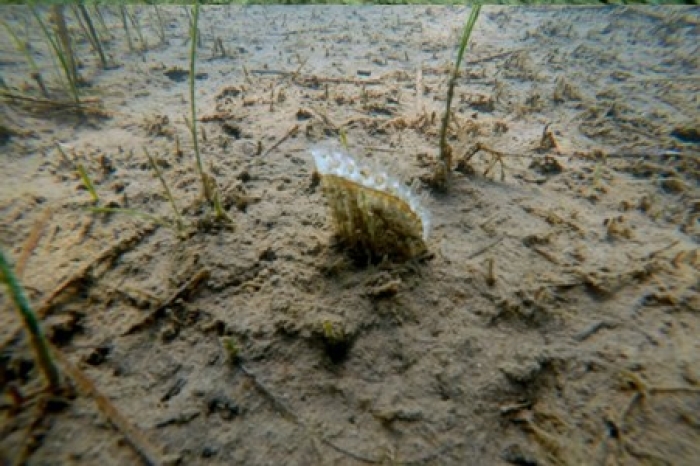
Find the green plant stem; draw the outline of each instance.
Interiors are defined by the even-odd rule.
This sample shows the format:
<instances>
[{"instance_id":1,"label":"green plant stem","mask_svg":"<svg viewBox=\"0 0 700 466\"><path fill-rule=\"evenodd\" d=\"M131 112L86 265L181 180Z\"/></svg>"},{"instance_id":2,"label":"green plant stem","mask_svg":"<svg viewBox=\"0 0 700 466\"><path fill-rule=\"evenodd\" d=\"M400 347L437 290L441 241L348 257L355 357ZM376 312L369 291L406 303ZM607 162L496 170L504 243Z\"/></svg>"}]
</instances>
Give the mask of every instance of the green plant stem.
<instances>
[{"instance_id":1,"label":"green plant stem","mask_svg":"<svg viewBox=\"0 0 700 466\"><path fill-rule=\"evenodd\" d=\"M78 92L77 83L74 79L74 74L70 71L70 66L64 53L61 47L46 26L34 6L30 5L30 10L38 23L50 47L53 51L52 60L55 64L55 59L58 58L67 84L65 84L69 92L73 97L76 103L80 103L79 93Z\"/></svg>"},{"instance_id":2,"label":"green plant stem","mask_svg":"<svg viewBox=\"0 0 700 466\"><path fill-rule=\"evenodd\" d=\"M451 103L453 98L455 85L459 75L459 71L466 47L479 14L481 5L474 5L471 9L470 15L466 23L464 28L456 61L448 87L445 112L442 119L442 123L440 133L440 158L443 163L449 163L448 147L447 142L447 132L451 110ZM447 172L449 173L450 168L448 165Z\"/></svg>"},{"instance_id":3,"label":"green plant stem","mask_svg":"<svg viewBox=\"0 0 700 466\"><path fill-rule=\"evenodd\" d=\"M172 224L165 220L159 217L143 212L134 209L122 208L98 207L89 207L86 209L94 213L104 213L108 214L115 213L120 213L142 218L151 221L156 224L170 228L173 228Z\"/></svg>"},{"instance_id":4,"label":"green plant stem","mask_svg":"<svg viewBox=\"0 0 700 466\"><path fill-rule=\"evenodd\" d=\"M76 168L80 176L82 181L86 188L89 192L95 204L99 204L99 197L93 184L85 168L82 163L77 163Z\"/></svg>"},{"instance_id":5,"label":"green plant stem","mask_svg":"<svg viewBox=\"0 0 700 466\"><path fill-rule=\"evenodd\" d=\"M178 230L181 231L183 228L184 223L178 209L173 196L160 170L155 161L144 146L144 151L148 159L151 166L156 173L156 174L164 188L167 196L175 213L176 217L176 221Z\"/></svg>"},{"instance_id":6,"label":"green plant stem","mask_svg":"<svg viewBox=\"0 0 700 466\"><path fill-rule=\"evenodd\" d=\"M78 173L85 187L90 194L95 204L99 204L99 197L95 188L85 168L82 163L75 163L66 153L57 141L55 144L59 153L62 157L68 164L73 166Z\"/></svg>"},{"instance_id":7,"label":"green plant stem","mask_svg":"<svg viewBox=\"0 0 700 466\"><path fill-rule=\"evenodd\" d=\"M24 54L31 69L31 77L36 80L41 89L43 96L49 99L49 93L44 83L42 75L26 44L22 41L19 38L8 24L4 21L0 20L0 22L11 37L18 51Z\"/></svg>"},{"instance_id":8,"label":"green plant stem","mask_svg":"<svg viewBox=\"0 0 700 466\"><path fill-rule=\"evenodd\" d=\"M134 50L134 48L131 36L129 30L127 19L126 6L124 5L120 5L120 15L121 19L125 32L129 49L132 53Z\"/></svg>"},{"instance_id":9,"label":"green plant stem","mask_svg":"<svg viewBox=\"0 0 700 466\"><path fill-rule=\"evenodd\" d=\"M87 35L93 47L99 55L100 61L103 69L107 69L107 61L103 49L100 38L94 26L88 11L85 5L79 2L77 9L82 16L87 28ZM76 12L76 17L79 17Z\"/></svg>"},{"instance_id":10,"label":"green plant stem","mask_svg":"<svg viewBox=\"0 0 700 466\"><path fill-rule=\"evenodd\" d=\"M158 5L156 4L154 8L157 20L157 26L158 26L156 30L159 36L161 44L165 45L166 41L166 38L164 22Z\"/></svg>"},{"instance_id":11,"label":"green plant stem","mask_svg":"<svg viewBox=\"0 0 700 466\"><path fill-rule=\"evenodd\" d=\"M213 195L213 198L212 202L215 212L217 218L223 220L227 221L230 225L234 225L234 222L229 216L226 212L222 204L219 191L215 188Z\"/></svg>"},{"instance_id":12,"label":"green plant stem","mask_svg":"<svg viewBox=\"0 0 700 466\"><path fill-rule=\"evenodd\" d=\"M114 37L109 30L107 26L102 13L98 5L94 3L93 7L97 17L100 26L102 30L102 35L106 42L112 41Z\"/></svg>"},{"instance_id":13,"label":"green plant stem","mask_svg":"<svg viewBox=\"0 0 700 466\"><path fill-rule=\"evenodd\" d=\"M197 129L196 104L195 86L196 58L196 54L198 30L199 3L195 2L192 20L190 24L190 36L191 42L189 79L191 111L191 116L192 120L190 125L197 165L197 169L202 181L203 192L208 202L212 203L212 195L211 191L208 187L207 179L204 171L198 142Z\"/></svg>"},{"instance_id":14,"label":"green plant stem","mask_svg":"<svg viewBox=\"0 0 700 466\"><path fill-rule=\"evenodd\" d=\"M31 307L22 287L3 253L0 249L0 278L6 283L12 299L20 313L30 337L30 341L35 353L38 364L45 377L51 391L57 392L60 387L60 373L51 354L50 346L45 336L42 331L39 321Z\"/></svg>"},{"instance_id":15,"label":"green plant stem","mask_svg":"<svg viewBox=\"0 0 700 466\"><path fill-rule=\"evenodd\" d=\"M3 26L12 39L15 45L16 49L22 53L25 57L33 73L34 72L39 72L39 69L31 53L28 49L27 44L20 40L19 38L12 29L6 21L0 19L0 22Z\"/></svg>"},{"instance_id":16,"label":"green plant stem","mask_svg":"<svg viewBox=\"0 0 700 466\"><path fill-rule=\"evenodd\" d=\"M77 88L79 81L77 66L77 64L73 50L72 41L68 29L65 17L64 9L65 5L52 5L52 15L56 30L56 34L59 40L60 47L62 51L62 55L67 66L67 72L70 76L69 78L75 88Z\"/></svg>"},{"instance_id":17,"label":"green plant stem","mask_svg":"<svg viewBox=\"0 0 700 466\"><path fill-rule=\"evenodd\" d=\"M141 53L145 52L147 49L147 44L143 36L140 24L137 17L136 13L131 9L127 8L126 13L133 27L136 31L140 44L139 49Z\"/></svg>"},{"instance_id":18,"label":"green plant stem","mask_svg":"<svg viewBox=\"0 0 700 466\"><path fill-rule=\"evenodd\" d=\"M339 133L340 141L342 146L345 150L349 150L349 147L347 138L347 134L344 128L340 128Z\"/></svg>"}]
</instances>

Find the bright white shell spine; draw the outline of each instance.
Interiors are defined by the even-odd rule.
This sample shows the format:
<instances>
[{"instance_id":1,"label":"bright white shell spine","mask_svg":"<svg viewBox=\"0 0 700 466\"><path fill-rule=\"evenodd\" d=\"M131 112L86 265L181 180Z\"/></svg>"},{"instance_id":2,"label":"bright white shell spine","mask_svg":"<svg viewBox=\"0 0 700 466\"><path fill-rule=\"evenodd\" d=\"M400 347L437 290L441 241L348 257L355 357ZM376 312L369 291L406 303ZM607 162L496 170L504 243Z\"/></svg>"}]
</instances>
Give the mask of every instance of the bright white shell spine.
<instances>
[{"instance_id":1,"label":"bright white shell spine","mask_svg":"<svg viewBox=\"0 0 700 466\"><path fill-rule=\"evenodd\" d=\"M310 149L319 175L331 175L338 176L368 188L384 192L392 195L406 203L421 221L423 241L428 239L430 228L430 218L429 211L422 204L422 197L412 188L407 186L399 179L388 174L382 167L366 165L356 160L352 155L337 147L317 146Z\"/></svg>"}]
</instances>

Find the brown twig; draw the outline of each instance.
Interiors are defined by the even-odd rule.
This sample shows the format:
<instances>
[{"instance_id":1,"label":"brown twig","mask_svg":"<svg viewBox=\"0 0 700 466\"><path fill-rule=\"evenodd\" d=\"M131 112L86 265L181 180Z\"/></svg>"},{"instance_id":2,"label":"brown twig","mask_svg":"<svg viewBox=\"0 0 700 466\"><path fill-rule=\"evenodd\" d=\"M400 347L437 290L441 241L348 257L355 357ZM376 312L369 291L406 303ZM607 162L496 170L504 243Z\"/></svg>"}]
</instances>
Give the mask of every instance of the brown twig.
<instances>
[{"instance_id":1,"label":"brown twig","mask_svg":"<svg viewBox=\"0 0 700 466\"><path fill-rule=\"evenodd\" d=\"M129 327L122 335L123 336L132 334L142 330L154 323L163 313L165 309L173 305L174 302L192 293L198 287L200 283L208 279L210 275L209 269L201 269L196 273L183 285L162 302L143 319Z\"/></svg>"},{"instance_id":2,"label":"brown twig","mask_svg":"<svg viewBox=\"0 0 700 466\"><path fill-rule=\"evenodd\" d=\"M501 181L505 181L505 172L503 159L507 154L493 149L481 143L477 143L471 148L466 151L462 159L464 163L468 163L474 155L481 151L485 152L491 155L492 159L489 165L482 175L486 177L495 164L499 162L501 169Z\"/></svg>"},{"instance_id":3,"label":"brown twig","mask_svg":"<svg viewBox=\"0 0 700 466\"><path fill-rule=\"evenodd\" d=\"M553 133L550 129L551 123L548 123L544 126L538 149L542 151L547 151L554 148L557 153L561 153L561 148L556 139Z\"/></svg>"},{"instance_id":4,"label":"brown twig","mask_svg":"<svg viewBox=\"0 0 700 466\"><path fill-rule=\"evenodd\" d=\"M298 76L293 82L302 85L325 83L340 84L351 84L360 86L363 85L379 85L385 82L381 79L370 79L364 80L360 79L340 78L323 77L313 76Z\"/></svg>"},{"instance_id":5,"label":"brown twig","mask_svg":"<svg viewBox=\"0 0 700 466\"><path fill-rule=\"evenodd\" d=\"M52 212L50 208L46 208L40 218L35 223L23 246L15 267L16 275L21 278L29 258L40 240L47 222L51 216Z\"/></svg>"},{"instance_id":6,"label":"brown twig","mask_svg":"<svg viewBox=\"0 0 700 466\"><path fill-rule=\"evenodd\" d=\"M338 452L343 454L357 461L368 464L380 464L382 461L365 457L347 450L338 446L329 440L321 437L321 441L328 446L332 448Z\"/></svg>"},{"instance_id":7,"label":"brown twig","mask_svg":"<svg viewBox=\"0 0 700 466\"><path fill-rule=\"evenodd\" d=\"M629 451L634 444L626 438L625 431L626 423L627 419L635 407L642 402L648 402L651 395L682 393L700 394L700 387L662 387L650 386L640 378L636 373L626 372L624 374L628 379L635 393L620 413L616 427L617 435L616 437L618 444L622 446L622 451Z\"/></svg>"},{"instance_id":8,"label":"brown twig","mask_svg":"<svg viewBox=\"0 0 700 466\"><path fill-rule=\"evenodd\" d=\"M100 411L106 416L109 421L119 432L123 434L128 443L132 446L142 459L146 465L164 465L173 462L164 458L159 449L148 440L143 433L124 417L109 399L101 393L89 378L63 355L58 349L54 347L53 354L59 362L64 373L68 375L75 383L78 389L87 396L94 399Z\"/></svg>"},{"instance_id":9,"label":"brown twig","mask_svg":"<svg viewBox=\"0 0 700 466\"><path fill-rule=\"evenodd\" d=\"M253 383L258 391L264 395L283 416L297 424L300 424L299 417L288 407L281 401L260 381L256 375L248 370L243 364L239 362L238 367Z\"/></svg>"},{"instance_id":10,"label":"brown twig","mask_svg":"<svg viewBox=\"0 0 700 466\"><path fill-rule=\"evenodd\" d=\"M536 246L532 246L531 249L537 253L551 263L556 265L560 265L560 261L551 253L540 248Z\"/></svg>"},{"instance_id":11,"label":"brown twig","mask_svg":"<svg viewBox=\"0 0 700 466\"><path fill-rule=\"evenodd\" d=\"M502 241L503 241L504 237L501 237L488 245L478 250L470 255L470 256L466 259L471 260L475 258L497 245Z\"/></svg>"},{"instance_id":12,"label":"brown twig","mask_svg":"<svg viewBox=\"0 0 700 466\"><path fill-rule=\"evenodd\" d=\"M91 260L89 261L70 277L66 279L53 289L36 310L37 319L43 319L50 314L53 308L54 302L64 291L81 282L100 264L108 260L115 258L133 247L147 235L155 231L157 225L152 225L140 230L133 235L124 239L118 243L104 250ZM10 344L18 339L23 328L20 327L11 333L11 336L0 345L0 349L6 347Z\"/></svg>"},{"instance_id":13,"label":"brown twig","mask_svg":"<svg viewBox=\"0 0 700 466\"><path fill-rule=\"evenodd\" d=\"M267 156L269 153L277 148L290 137L295 134L296 134L299 129L299 125L295 124L284 136L266 151L265 152L262 156Z\"/></svg>"},{"instance_id":14,"label":"brown twig","mask_svg":"<svg viewBox=\"0 0 700 466\"><path fill-rule=\"evenodd\" d=\"M77 109L94 115L107 117L111 115L95 105L99 105L101 101L96 98L91 98L81 99L81 102L44 99L7 91L3 90L0 93L0 97L1 97L10 101L21 101L33 104L59 109Z\"/></svg>"},{"instance_id":15,"label":"brown twig","mask_svg":"<svg viewBox=\"0 0 700 466\"><path fill-rule=\"evenodd\" d=\"M483 57L475 58L466 61L467 65L472 65L489 61L515 54L525 51L527 49L515 49L517 50L512 50L491 55Z\"/></svg>"},{"instance_id":16,"label":"brown twig","mask_svg":"<svg viewBox=\"0 0 700 466\"><path fill-rule=\"evenodd\" d=\"M43 398L38 401L34 408L32 415L33 420L25 430L23 434L23 443L21 448L16 455L12 464L17 465L22 465L27 464L28 460L33 452L38 448L39 439L46 432L36 432L47 419L48 402L49 398L47 394L43 394ZM44 429L47 427L44 425Z\"/></svg>"}]
</instances>

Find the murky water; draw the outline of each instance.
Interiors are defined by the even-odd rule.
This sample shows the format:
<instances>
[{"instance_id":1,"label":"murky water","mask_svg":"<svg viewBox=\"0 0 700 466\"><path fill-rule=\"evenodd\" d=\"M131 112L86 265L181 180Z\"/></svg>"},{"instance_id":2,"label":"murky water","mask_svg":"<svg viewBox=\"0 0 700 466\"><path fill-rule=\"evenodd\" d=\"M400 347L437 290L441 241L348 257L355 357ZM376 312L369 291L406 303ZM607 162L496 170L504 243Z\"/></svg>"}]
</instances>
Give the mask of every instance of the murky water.
<instances>
[{"instance_id":1,"label":"murky water","mask_svg":"<svg viewBox=\"0 0 700 466\"><path fill-rule=\"evenodd\" d=\"M698 89L700 11L696 8L546 7L530 8L482 7L456 87L448 138L453 160L447 192L434 191L440 128L451 69L468 9L461 7L202 7L194 73L198 140L207 192L197 167L191 129L189 9L179 6L86 8L106 60L104 67L82 11L65 8L66 27L78 67L75 92L40 26L27 7L2 7L0 141L0 246L24 271L22 280L60 354L84 373L136 431L126 443L86 392L36 425L30 406L0 410L0 459L28 458L28 463L132 464L145 455L153 462L176 459L186 464L354 464L358 463L495 464L691 464L698 455L699 318ZM355 157L421 187L432 222L426 255L410 262L357 263L338 241L308 148L317 143L343 139ZM28 395L40 382L32 358L6 296L2 294L0 384ZM47 7L37 11L57 45L62 39ZM26 449L29 428L41 439Z\"/></svg>"}]
</instances>

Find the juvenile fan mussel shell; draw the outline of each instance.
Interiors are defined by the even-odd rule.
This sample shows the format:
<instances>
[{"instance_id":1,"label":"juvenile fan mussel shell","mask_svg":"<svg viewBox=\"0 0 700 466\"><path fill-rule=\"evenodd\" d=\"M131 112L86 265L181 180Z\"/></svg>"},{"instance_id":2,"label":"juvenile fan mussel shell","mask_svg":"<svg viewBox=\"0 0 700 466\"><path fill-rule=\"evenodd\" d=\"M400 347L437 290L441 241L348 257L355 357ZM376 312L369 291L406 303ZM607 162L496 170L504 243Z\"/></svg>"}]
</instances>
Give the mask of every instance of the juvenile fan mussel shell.
<instances>
[{"instance_id":1,"label":"juvenile fan mussel shell","mask_svg":"<svg viewBox=\"0 0 700 466\"><path fill-rule=\"evenodd\" d=\"M335 226L336 234L343 244L355 252L374 259L389 258L403 260L418 256L426 251L426 244L429 228L429 216L427 211L422 205L420 196L411 188L402 183L398 178L390 176L383 168L363 164L346 152L338 148L328 147L316 147L311 150L320 177L323 190L328 202Z\"/></svg>"}]
</instances>

